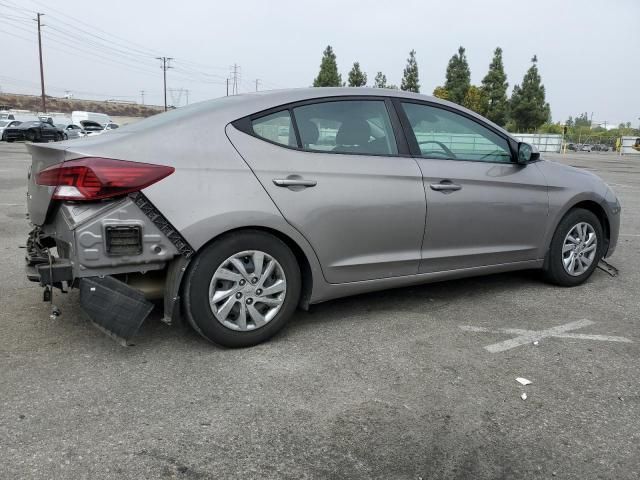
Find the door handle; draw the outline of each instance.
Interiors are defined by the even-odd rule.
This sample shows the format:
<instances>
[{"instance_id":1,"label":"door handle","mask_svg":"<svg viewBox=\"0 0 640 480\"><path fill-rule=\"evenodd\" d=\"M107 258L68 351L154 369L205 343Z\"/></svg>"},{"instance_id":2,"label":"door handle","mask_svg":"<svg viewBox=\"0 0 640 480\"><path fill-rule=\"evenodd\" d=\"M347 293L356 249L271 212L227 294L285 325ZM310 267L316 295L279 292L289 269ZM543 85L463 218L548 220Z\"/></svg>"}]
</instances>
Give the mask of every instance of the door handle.
<instances>
[{"instance_id":1,"label":"door handle","mask_svg":"<svg viewBox=\"0 0 640 480\"><path fill-rule=\"evenodd\" d=\"M282 187L294 187L298 186L303 187L312 187L317 185L317 181L313 180L308 180L299 178L295 179L287 178L285 179L273 179L273 183L277 186Z\"/></svg>"},{"instance_id":2,"label":"door handle","mask_svg":"<svg viewBox=\"0 0 640 480\"><path fill-rule=\"evenodd\" d=\"M435 191L439 191L447 193L450 192L461 190L463 188L460 185L448 182L447 183L443 182L439 183L430 185L430 188Z\"/></svg>"}]
</instances>

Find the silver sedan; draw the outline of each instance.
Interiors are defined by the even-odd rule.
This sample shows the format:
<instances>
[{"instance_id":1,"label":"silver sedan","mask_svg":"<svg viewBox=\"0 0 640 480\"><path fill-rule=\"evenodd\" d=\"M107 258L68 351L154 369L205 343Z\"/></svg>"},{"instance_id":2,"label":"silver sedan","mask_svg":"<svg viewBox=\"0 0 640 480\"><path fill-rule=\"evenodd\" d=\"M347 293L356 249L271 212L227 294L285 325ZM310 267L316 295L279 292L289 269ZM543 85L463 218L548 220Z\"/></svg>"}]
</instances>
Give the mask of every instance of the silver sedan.
<instances>
[{"instance_id":1,"label":"silver sedan","mask_svg":"<svg viewBox=\"0 0 640 480\"><path fill-rule=\"evenodd\" d=\"M288 90L226 97L174 110L85 141L29 146L33 158L28 191L30 220L34 227L28 242L28 276L46 289L79 287L81 304L94 323L126 343L152 308L148 298L161 299L168 324L184 318L202 335L216 344L234 347L254 345L271 337L285 325L297 308L344 296L388 288L521 269L542 269L550 282L563 286L577 286L589 278L600 259L613 254L618 237L621 207L615 194L597 175L542 159L535 150L484 118L457 105L431 97L385 89L341 88ZM56 246L57 258L49 253Z\"/></svg>"}]
</instances>

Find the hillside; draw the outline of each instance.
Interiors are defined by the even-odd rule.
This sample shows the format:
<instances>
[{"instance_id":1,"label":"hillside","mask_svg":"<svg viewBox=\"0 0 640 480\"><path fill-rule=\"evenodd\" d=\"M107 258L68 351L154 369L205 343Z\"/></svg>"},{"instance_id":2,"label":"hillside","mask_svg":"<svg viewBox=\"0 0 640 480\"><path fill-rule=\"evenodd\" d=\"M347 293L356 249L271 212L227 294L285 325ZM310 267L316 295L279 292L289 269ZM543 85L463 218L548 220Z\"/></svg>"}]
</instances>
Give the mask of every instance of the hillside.
<instances>
[{"instance_id":1,"label":"hillside","mask_svg":"<svg viewBox=\"0 0 640 480\"><path fill-rule=\"evenodd\" d=\"M105 113L111 116L138 117L147 117L163 111L163 107L158 106L144 105L133 103L125 103L75 99L70 99L47 96L46 102L48 112L57 112L70 114L73 111L87 111ZM4 93L0 93L0 109L8 108L38 112L41 110L41 98L38 96Z\"/></svg>"}]
</instances>

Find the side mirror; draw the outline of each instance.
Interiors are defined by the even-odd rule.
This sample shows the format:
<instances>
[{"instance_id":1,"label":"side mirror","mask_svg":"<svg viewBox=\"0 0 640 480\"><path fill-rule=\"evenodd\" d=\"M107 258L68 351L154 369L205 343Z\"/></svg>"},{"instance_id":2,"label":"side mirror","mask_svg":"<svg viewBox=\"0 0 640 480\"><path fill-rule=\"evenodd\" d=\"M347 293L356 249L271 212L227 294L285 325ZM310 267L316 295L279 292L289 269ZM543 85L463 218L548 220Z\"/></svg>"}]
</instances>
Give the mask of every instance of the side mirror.
<instances>
[{"instance_id":1,"label":"side mirror","mask_svg":"<svg viewBox=\"0 0 640 480\"><path fill-rule=\"evenodd\" d=\"M523 165L528 163L539 159L540 155L537 149L533 146L529 144L521 141L518 145L518 154L517 163Z\"/></svg>"}]
</instances>

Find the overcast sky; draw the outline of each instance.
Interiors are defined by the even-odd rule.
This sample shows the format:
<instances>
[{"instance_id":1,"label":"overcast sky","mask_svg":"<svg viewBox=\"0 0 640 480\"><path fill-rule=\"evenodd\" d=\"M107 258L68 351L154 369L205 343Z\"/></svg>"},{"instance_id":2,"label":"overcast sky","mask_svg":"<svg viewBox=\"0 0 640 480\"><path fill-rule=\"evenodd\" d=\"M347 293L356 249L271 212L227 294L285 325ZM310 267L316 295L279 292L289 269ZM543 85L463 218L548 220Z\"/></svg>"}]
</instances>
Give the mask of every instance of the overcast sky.
<instances>
[{"instance_id":1,"label":"overcast sky","mask_svg":"<svg viewBox=\"0 0 640 480\"><path fill-rule=\"evenodd\" d=\"M447 62L461 44L466 48L473 83L481 83L496 46L502 47L510 89L521 81L535 53L555 122L586 110L597 121L640 123L640 0L565 0L399 1L299 0L295 1L113 0L106 2L64 2L49 0L0 0L0 36L1 54L0 87L5 92L36 93L40 90L35 22L28 20L36 10L45 13L43 33L45 76L49 94L61 95L68 89L78 98L120 98L139 102L144 89L146 103L162 103L162 73L155 55L175 57L175 70L168 70L168 87L174 89L189 89L189 102L222 96L232 63L241 66L241 92L255 90L255 78L260 79L259 89L310 86L317 72L324 47L333 45L344 81L353 62L358 60L372 83L377 70L385 73L390 83L399 84L409 50L416 49L422 93L431 94L434 87L443 83ZM169 96L169 103L178 103L176 92ZM186 102L184 93L179 103Z\"/></svg>"}]
</instances>

